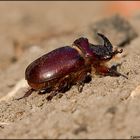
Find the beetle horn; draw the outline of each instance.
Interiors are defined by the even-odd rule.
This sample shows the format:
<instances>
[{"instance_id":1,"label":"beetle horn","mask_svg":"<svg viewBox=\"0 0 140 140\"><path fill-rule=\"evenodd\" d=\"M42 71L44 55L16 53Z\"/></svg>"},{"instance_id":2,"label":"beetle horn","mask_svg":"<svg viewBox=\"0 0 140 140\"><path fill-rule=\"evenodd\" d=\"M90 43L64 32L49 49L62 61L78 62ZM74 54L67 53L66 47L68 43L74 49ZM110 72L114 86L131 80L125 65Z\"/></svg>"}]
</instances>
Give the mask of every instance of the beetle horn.
<instances>
[{"instance_id":1,"label":"beetle horn","mask_svg":"<svg viewBox=\"0 0 140 140\"><path fill-rule=\"evenodd\" d=\"M108 38L103 35L104 34L98 33L97 32L98 36L100 36L104 41L104 45L107 49L108 47L109 53L111 51L112 52L113 47L111 43L108 39Z\"/></svg>"}]
</instances>

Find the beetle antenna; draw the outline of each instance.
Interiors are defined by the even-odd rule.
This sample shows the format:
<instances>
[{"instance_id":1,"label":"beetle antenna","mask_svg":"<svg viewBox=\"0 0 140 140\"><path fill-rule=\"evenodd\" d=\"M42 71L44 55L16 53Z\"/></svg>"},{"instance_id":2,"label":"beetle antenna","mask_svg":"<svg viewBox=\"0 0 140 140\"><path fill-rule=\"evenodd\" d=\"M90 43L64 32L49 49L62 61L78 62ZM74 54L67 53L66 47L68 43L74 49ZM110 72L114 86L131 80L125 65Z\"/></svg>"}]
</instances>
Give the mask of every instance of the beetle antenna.
<instances>
[{"instance_id":1,"label":"beetle antenna","mask_svg":"<svg viewBox=\"0 0 140 140\"><path fill-rule=\"evenodd\" d=\"M100 36L104 41L104 45L107 49L108 47L109 53L111 51L112 53L113 47L111 43L108 38L103 35L104 34L98 33L97 32L98 36Z\"/></svg>"}]
</instances>

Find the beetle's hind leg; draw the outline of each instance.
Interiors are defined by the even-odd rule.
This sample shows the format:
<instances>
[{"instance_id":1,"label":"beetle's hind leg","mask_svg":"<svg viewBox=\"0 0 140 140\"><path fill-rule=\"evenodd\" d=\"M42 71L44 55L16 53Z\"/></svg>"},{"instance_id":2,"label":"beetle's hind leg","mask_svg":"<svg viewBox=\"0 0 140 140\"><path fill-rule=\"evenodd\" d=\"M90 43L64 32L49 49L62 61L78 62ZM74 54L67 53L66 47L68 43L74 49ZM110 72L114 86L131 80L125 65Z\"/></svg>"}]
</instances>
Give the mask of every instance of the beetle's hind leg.
<instances>
[{"instance_id":1,"label":"beetle's hind leg","mask_svg":"<svg viewBox=\"0 0 140 140\"><path fill-rule=\"evenodd\" d=\"M32 88L30 89L21 97L16 99L17 100L19 100L27 97L31 95L33 91L36 91Z\"/></svg>"}]
</instances>

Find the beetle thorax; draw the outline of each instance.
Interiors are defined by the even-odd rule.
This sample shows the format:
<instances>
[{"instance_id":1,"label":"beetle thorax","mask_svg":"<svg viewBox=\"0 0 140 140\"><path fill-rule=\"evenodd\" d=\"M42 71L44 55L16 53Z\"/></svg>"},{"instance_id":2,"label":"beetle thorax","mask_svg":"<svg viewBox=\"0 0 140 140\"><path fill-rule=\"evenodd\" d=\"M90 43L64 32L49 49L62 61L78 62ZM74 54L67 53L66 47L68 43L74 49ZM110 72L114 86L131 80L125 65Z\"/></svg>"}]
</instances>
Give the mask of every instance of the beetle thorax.
<instances>
[{"instance_id":1,"label":"beetle thorax","mask_svg":"<svg viewBox=\"0 0 140 140\"><path fill-rule=\"evenodd\" d=\"M86 64L89 65L92 63L92 56L90 56L84 52L78 47L76 45L72 45L72 48L76 49L82 58L84 58Z\"/></svg>"}]
</instances>

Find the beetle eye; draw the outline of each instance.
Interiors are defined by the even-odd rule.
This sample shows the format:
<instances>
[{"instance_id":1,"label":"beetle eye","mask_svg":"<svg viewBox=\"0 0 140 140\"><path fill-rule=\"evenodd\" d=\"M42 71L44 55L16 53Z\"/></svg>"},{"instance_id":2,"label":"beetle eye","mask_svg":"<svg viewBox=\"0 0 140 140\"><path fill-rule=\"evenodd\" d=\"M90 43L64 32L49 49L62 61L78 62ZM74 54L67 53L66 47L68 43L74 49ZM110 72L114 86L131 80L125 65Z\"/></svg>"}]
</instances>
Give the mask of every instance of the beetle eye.
<instances>
[{"instance_id":1,"label":"beetle eye","mask_svg":"<svg viewBox=\"0 0 140 140\"><path fill-rule=\"evenodd\" d=\"M112 56L108 55L103 58L105 59L110 59L111 57Z\"/></svg>"}]
</instances>

